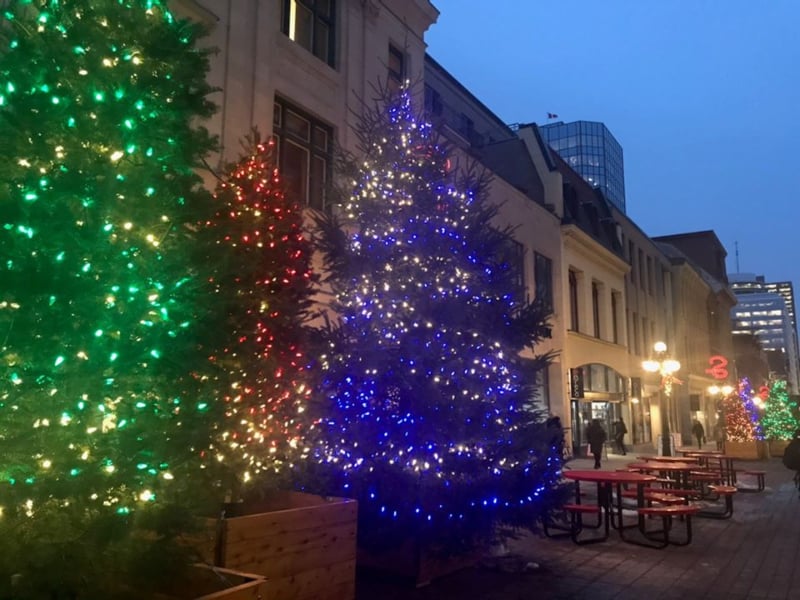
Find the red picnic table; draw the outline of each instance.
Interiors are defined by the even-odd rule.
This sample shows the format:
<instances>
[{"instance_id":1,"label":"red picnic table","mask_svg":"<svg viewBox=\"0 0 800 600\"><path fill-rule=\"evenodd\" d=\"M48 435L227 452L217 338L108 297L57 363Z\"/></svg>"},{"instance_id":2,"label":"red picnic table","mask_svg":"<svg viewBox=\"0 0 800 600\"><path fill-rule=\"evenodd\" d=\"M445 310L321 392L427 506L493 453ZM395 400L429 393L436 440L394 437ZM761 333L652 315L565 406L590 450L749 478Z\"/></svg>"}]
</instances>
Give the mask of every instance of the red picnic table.
<instances>
[{"instance_id":1,"label":"red picnic table","mask_svg":"<svg viewBox=\"0 0 800 600\"><path fill-rule=\"evenodd\" d=\"M645 496L645 488L658 479L654 476L630 471L604 471L596 470L569 470L563 472L565 478L575 480L575 503L564 507L578 516L588 512L596 513L601 519L604 532L602 536L583 541L578 539L581 530L573 531L572 540L576 543L590 543L603 541L608 538L609 527L616 529L623 541L654 548L663 548L670 544L684 546L692 542L691 516L697 512L697 507L689 506L670 506L654 507L648 506ZM622 486L636 485L637 524L628 525L623 524ZM580 485L581 481L597 483L597 506L592 506L581 503ZM684 541L669 540L672 516L685 516L686 530L686 537ZM662 517L663 529L656 531L647 531L645 517L649 515ZM637 527L645 540L633 539L625 536L625 530ZM580 516L576 522L581 523ZM616 486L616 494L612 493Z\"/></svg>"}]
</instances>

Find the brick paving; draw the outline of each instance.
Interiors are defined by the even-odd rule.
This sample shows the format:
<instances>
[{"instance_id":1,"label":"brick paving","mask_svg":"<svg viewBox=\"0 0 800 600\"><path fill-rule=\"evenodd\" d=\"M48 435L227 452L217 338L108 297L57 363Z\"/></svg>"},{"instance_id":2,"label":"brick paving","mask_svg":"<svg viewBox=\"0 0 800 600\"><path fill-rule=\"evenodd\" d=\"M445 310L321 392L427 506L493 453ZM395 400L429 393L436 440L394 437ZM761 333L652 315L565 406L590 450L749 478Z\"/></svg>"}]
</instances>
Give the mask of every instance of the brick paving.
<instances>
[{"instance_id":1,"label":"brick paving","mask_svg":"<svg viewBox=\"0 0 800 600\"><path fill-rule=\"evenodd\" d=\"M793 473L784 468L779 458L759 461L736 461L736 470L757 469L766 471L766 489L761 492L738 492L734 497L734 516L726 520L693 518L693 543L685 547L670 546L663 550L646 548L622 542L613 529L607 542L583 546L576 545L568 539L551 539L529 534L508 543L509 555L500 559L488 558L477 565L434 581L427 586L415 590L410 584L359 573L356 600L525 600L534 599L641 600L742 600L747 599L800 600L800 498L792 480ZM615 469L635 460L634 453L625 457L613 455L603 463L603 469ZM576 458L569 466L576 469L591 467L591 461ZM751 479L740 475L740 483L749 484Z\"/></svg>"}]
</instances>

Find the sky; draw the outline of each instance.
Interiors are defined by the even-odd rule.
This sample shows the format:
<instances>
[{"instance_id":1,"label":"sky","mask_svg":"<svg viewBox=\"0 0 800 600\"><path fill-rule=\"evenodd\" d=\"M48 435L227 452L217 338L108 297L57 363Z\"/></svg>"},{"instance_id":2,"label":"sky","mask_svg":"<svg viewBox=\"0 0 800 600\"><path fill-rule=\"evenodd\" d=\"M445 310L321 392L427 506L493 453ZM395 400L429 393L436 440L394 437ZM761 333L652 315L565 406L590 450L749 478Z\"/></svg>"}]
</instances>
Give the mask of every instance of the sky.
<instances>
[{"instance_id":1,"label":"sky","mask_svg":"<svg viewBox=\"0 0 800 600\"><path fill-rule=\"evenodd\" d=\"M604 122L623 148L627 214L649 237L713 229L728 252L727 271L763 274L767 281L793 281L796 301L800 301L800 107L800 1L794 0L507 0L431 0L441 14L425 35L429 54L505 123L548 123L548 112L565 122L584 120Z\"/></svg>"}]
</instances>

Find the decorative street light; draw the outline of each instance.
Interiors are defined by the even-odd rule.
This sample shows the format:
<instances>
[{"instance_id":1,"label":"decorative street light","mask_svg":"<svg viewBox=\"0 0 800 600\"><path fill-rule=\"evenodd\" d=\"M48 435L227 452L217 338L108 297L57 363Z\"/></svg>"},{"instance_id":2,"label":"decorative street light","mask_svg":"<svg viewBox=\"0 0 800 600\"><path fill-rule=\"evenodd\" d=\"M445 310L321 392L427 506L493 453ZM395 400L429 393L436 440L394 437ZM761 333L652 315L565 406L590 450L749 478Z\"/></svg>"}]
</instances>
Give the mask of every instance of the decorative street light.
<instances>
[{"instance_id":1,"label":"decorative street light","mask_svg":"<svg viewBox=\"0 0 800 600\"><path fill-rule=\"evenodd\" d=\"M713 395L721 394L725 396L729 395L734 389L733 386L727 385L719 386L713 385L708 387L708 392Z\"/></svg>"},{"instance_id":2,"label":"decorative street light","mask_svg":"<svg viewBox=\"0 0 800 600\"><path fill-rule=\"evenodd\" d=\"M662 412L662 456L671 456L671 436L670 411L671 396L673 383L680 383L674 375L681 367L680 362L669 357L667 353L667 345L663 342L656 342L653 347L654 357L642 362L642 368L648 372L661 374L661 380L659 388Z\"/></svg>"}]
</instances>

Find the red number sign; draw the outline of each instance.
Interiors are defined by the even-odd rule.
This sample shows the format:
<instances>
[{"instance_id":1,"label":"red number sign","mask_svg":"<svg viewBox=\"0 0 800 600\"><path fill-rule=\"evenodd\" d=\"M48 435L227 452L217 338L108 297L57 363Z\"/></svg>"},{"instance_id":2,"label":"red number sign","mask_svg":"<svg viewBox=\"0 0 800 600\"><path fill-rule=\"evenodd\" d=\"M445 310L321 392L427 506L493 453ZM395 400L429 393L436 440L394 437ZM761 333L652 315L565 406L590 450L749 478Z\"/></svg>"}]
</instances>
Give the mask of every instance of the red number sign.
<instances>
[{"instance_id":1,"label":"red number sign","mask_svg":"<svg viewBox=\"0 0 800 600\"><path fill-rule=\"evenodd\" d=\"M727 364L728 366L728 361L724 356L718 355L714 355L709 358L709 365L711 366L704 371L711 375L714 379L721 380L727 379L728 375Z\"/></svg>"}]
</instances>

